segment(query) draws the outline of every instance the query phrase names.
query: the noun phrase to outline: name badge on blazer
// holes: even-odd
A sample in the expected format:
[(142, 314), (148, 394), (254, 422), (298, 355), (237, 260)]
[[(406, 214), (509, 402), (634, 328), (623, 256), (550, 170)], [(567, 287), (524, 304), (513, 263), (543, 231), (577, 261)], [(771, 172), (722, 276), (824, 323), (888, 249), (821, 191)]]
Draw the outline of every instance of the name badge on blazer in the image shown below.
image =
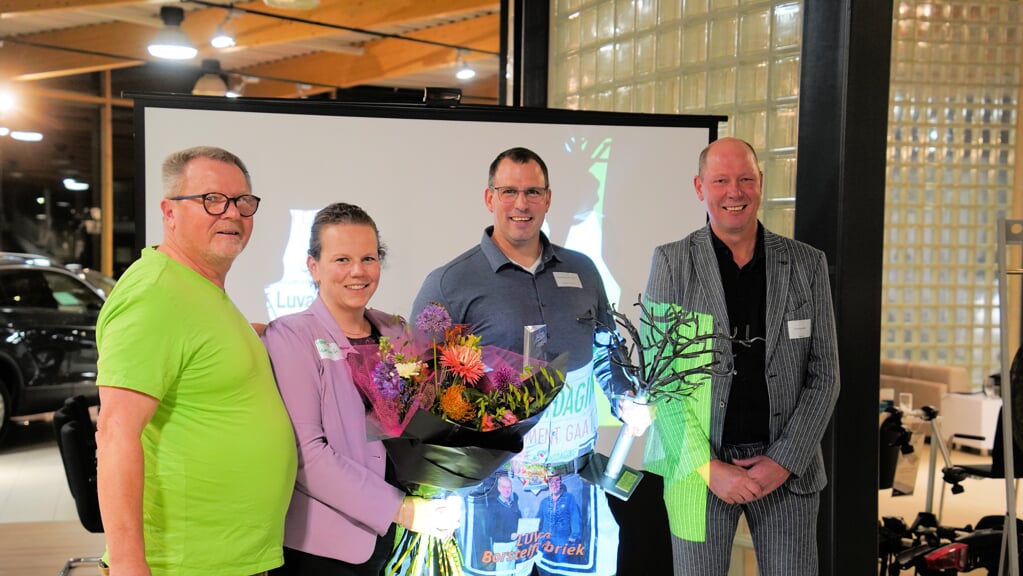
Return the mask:
[(794, 320), (788, 321), (788, 329), (789, 339), (797, 339), (806, 338), (811, 336), (811, 319), (805, 319), (803, 320)]
[(340, 349), (335, 342), (326, 342), (328, 341), (321, 339), (316, 339), (315, 345), (321, 359), (336, 360), (342, 360), (342, 354)]

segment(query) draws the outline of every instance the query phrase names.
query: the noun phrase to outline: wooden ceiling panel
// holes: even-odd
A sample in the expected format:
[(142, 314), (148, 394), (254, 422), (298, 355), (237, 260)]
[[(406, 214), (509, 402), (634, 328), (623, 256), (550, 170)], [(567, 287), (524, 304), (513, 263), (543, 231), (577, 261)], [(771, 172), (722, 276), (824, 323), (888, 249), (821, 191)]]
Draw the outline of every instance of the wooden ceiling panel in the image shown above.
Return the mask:
[(441, 19), (459, 19), (472, 16), (483, 11), (498, 11), (501, 2), (492, 0), (322, 0), (319, 7), (308, 11), (294, 11), (273, 9), (260, 2), (243, 3), (238, 6), (300, 18), (354, 27), (369, 28), (385, 27), (398, 24), (406, 25)]
[[(36, 106), (22, 110), (21, 122), (47, 131), (46, 140), (35, 145), (2, 140), (3, 165), (19, 175), (19, 183), (34, 181), (50, 187), (58, 172), (69, 170), (72, 156), (76, 170), (87, 170), (92, 163), (95, 110), (108, 99), (95, 95), (95, 83), (73, 88), (95, 78), (84, 74), (110, 70), (113, 95), (152, 92), (187, 93), (200, 74), (199, 66), (203, 58), (217, 58), (233, 83), (244, 77), (243, 96), (266, 98), (318, 98), (340, 92), (340, 98), (373, 99), (388, 101), (388, 88), (404, 98), (421, 86), (460, 86), (465, 103), (497, 103), (500, 8), (499, 0), (320, 0), (320, 7), (309, 11), (276, 10), (259, 1), (239, 2), (227, 23), (238, 45), (220, 51), (207, 44), (217, 28), (225, 24), (230, 0), (214, 0), (218, 6), (175, 0), (0, 0), (0, 87), (11, 80), (24, 98), (64, 103), (65, 108), (53, 109)], [(159, 11), (163, 5), (180, 6), (187, 12), (181, 27), (200, 51), (195, 60), (172, 63), (151, 58), (145, 47), (160, 28)], [(465, 61), (476, 62), (480, 74), (474, 82), (458, 82), (453, 76), (459, 46)], [(115, 98), (109, 101), (120, 110), (131, 105), (130, 99)], [(429, 41), (425, 43), (394, 38), (390, 35)]]
[[(317, 85), (348, 87), (366, 84), (378, 84), (399, 76), (430, 70), (451, 68), (456, 61), (457, 51), (451, 48), (396, 39), (385, 39), (364, 44), (364, 54), (358, 56), (323, 52), (239, 70), (241, 74), (290, 80)], [(409, 37), (496, 52), (499, 47), (498, 32), (499, 18), (496, 14), (432, 28), (408, 35)], [(472, 59), (476, 53), (465, 53), (466, 59)]]
[[(394, 26), (425, 26), (440, 19), (459, 19), (468, 18), (485, 11), (498, 9), (500, 4), (489, 0), (436, 0), (428, 2), (420, 1), (389, 0), (372, 2), (343, 2), (323, 3), (321, 8), (306, 12), (273, 10), (260, 3), (237, 4), (238, 8), (250, 8), (261, 12), (278, 13), (287, 16), (332, 25), (387, 32)], [(292, 21), (276, 20), (255, 14), (244, 14), (231, 20), (236, 32), (236, 39), (240, 47), (256, 47), (264, 45), (294, 42), (338, 34), (340, 29)], [(208, 37), (223, 19), (224, 12), (215, 8), (188, 15), (181, 27), (192, 37)]]
[(12, 81), (30, 81), (140, 65), (145, 60), (117, 58), (21, 44), (14, 42), (4, 42), (0, 47), (0, 81), (6, 79)]
[(140, 4), (139, 0), (5, 0), (0, 7), (0, 12), (4, 17), (34, 15), (60, 11), (68, 11), (88, 9), (96, 9), (135, 4)]
[[(323, 0), (319, 8), (309, 11), (272, 10), (261, 2), (239, 3), (228, 24), (238, 42), (236, 46), (222, 51), (210, 47), (206, 41), (225, 20), (228, 11), (219, 7), (188, 10), (181, 28), (201, 52), (191, 65), (196, 67), (201, 59), (222, 57), (248, 64), (259, 59), (239, 55), (273, 46), (291, 48), (275, 52), (307, 53), (300, 43), (329, 37), (341, 49), (347, 41), (357, 43), (364, 54), (355, 58), (354, 54), (319, 52), (232, 70), (251, 75), (265, 75), (265, 80), (285, 80), (326, 87), (346, 87), (449, 67), (455, 60), (454, 50), (392, 38), (364, 41), (372, 36), (357, 32), (346, 32), (333, 27), (278, 19), (241, 11), (246, 8), (295, 18), (386, 33), (421, 28), (415, 32), (401, 32), (405, 36), (496, 52), (498, 48), (498, 3), (491, 0), (383, 0), (363, 1)], [(3, 13), (19, 15), (79, 11), (100, 17), (126, 19), (14, 36), (0, 46), (0, 78), (28, 81), (135, 66), (154, 61), (144, 48), (159, 29), (146, 23), (156, 20), (159, 4), (110, 0), (15, 0), (4, 3)], [(465, 60), (471, 60), (481, 55), (466, 51)], [(273, 58), (274, 50), (266, 50), (265, 58)]]

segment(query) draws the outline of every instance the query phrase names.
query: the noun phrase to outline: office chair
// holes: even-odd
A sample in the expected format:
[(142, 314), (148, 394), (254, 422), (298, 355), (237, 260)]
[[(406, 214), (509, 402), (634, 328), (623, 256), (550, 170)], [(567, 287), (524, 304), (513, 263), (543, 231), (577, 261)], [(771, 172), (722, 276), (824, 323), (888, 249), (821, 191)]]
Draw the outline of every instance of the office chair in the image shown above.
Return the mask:
[(893, 487), (898, 461), (899, 453), (908, 454), (913, 452), (911, 429), (902, 423), (903, 412), (895, 407), (889, 407), (885, 410), (887, 414), (879, 429), (879, 490), (889, 489)]
[[(988, 464), (958, 465), (957, 467), (961, 469), (968, 475), (982, 478), (1001, 479), (1005, 478), (1004, 459), (1004, 447), (1002, 421), (1002, 409), (999, 411), (991, 454), (992, 462)], [(1013, 442), (1014, 473), (1012, 477), (1018, 479), (1023, 477), (1023, 452), (1018, 441)]]
[[(56, 411), (53, 419), (58, 444), (70, 491), (74, 500), (80, 521), (85, 529), (93, 533), (102, 533), (103, 529), (98, 500), (95, 428), (89, 412), (88, 400), (82, 395), (67, 398), (63, 407)], [(67, 576), (76, 566), (89, 565), (98, 565), (102, 559), (98, 557), (71, 557), (65, 563), (58, 576)]]
[[(1023, 452), (1020, 447), (1023, 443), (1023, 346), (1015, 354), (1012, 361), (1009, 375), (1012, 387), (1012, 398), (1007, 400), (1003, 397), (1003, 408), (999, 409), (991, 453), (992, 460), (991, 464), (962, 465), (953, 466), (945, 472), (945, 481), (952, 485), (953, 494), (960, 494), (963, 490), (959, 483), (966, 475), (983, 478), (1002, 479), (1006, 478), (1004, 465), (1003, 414), (1005, 401), (1011, 402), (1011, 414), (1013, 418), (1013, 450), (1014, 472), (1012, 477), (1016, 479), (1023, 478)], [(1001, 389), (997, 391), (1001, 396)]]

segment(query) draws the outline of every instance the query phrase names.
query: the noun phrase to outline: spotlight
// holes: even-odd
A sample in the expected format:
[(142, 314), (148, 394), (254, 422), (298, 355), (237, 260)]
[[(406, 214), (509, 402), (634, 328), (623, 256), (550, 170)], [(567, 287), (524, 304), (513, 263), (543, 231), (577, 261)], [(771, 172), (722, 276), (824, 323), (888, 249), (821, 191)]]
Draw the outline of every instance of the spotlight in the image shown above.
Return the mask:
[(214, 47), (220, 49), (227, 48), (235, 46), (236, 42), (234, 37), (229, 31), (230, 21), (234, 13), (229, 9), (224, 19), (217, 28), (214, 35), (211, 39), (210, 44)]
[(234, 38), (229, 34), (218, 28), (217, 32), (215, 34), (211, 39), (210, 44), (214, 47), (220, 49), (232, 47), (236, 44)]
[(457, 70), (455, 75), (458, 80), (468, 80), (474, 78), (477, 72), (467, 64), (463, 57), (461, 49), (457, 52), (456, 62)]
[(26, 142), (37, 142), (42, 141), (44, 137), (42, 133), (33, 131), (22, 131), (12, 130), (10, 133), (10, 137), (15, 140)]
[(152, 40), (148, 46), (149, 53), (155, 57), (167, 59), (184, 60), (194, 58), (198, 52), (186, 34), (180, 29), (180, 25), (184, 18), (184, 10), (176, 6), (162, 6), (160, 10), (160, 17), (165, 25)]
[(192, 90), (192, 95), (215, 96), (225, 96), (228, 90), (228, 85), (222, 73), (219, 61), (215, 59), (204, 59), (202, 63), (202, 71), (203, 73), (197, 81)]
[(68, 191), (84, 191), (89, 190), (90, 186), (88, 183), (75, 181), (77, 180), (69, 177), (63, 179), (63, 184)]

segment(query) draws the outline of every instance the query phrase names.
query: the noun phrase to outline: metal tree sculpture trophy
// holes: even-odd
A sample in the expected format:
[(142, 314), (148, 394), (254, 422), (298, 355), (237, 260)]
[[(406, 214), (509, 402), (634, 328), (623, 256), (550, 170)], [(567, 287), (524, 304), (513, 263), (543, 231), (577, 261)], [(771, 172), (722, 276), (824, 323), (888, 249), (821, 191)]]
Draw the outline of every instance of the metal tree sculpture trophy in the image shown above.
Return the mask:
[[(681, 309), (677, 306), (665, 304), (646, 304), (639, 300), (641, 330), (623, 313), (613, 309), (616, 324), (627, 334), (627, 338), (620, 335), (616, 327), (598, 323), (610, 352), (610, 359), (630, 376), (634, 385), (633, 401), (650, 405), (683, 399), (716, 375), (727, 375), (732, 368), (724, 365), (723, 357), (731, 351), (713, 345), (715, 341), (746, 345), (752, 341), (738, 339), (733, 335), (714, 333), (710, 317)], [(623, 425), (609, 457), (595, 452), (590, 463), (581, 473), (585, 479), (624, 501), (630, 499), (644, 473), (624, 465), (634, 438)]]

